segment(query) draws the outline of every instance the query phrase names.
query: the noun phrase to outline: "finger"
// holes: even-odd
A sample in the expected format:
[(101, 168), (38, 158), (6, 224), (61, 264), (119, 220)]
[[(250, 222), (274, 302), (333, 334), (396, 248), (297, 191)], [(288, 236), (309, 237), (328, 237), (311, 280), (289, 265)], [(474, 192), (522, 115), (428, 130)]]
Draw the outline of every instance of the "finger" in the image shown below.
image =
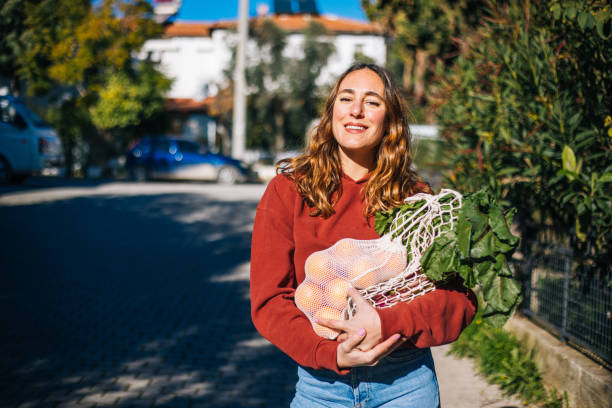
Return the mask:
[(346, 332), (342, 332), (337, 336), (336, 341), (340, 342), (341, 343), (348, 339), (348, 334)]
[(345, 341), (340, 344), (340, 346), (345, 353), (347, 353), (356, 348), (361, 342), (365, 337), (366, 331), (362, 327), (357, 333), (353, 335), (349, 335)]
[(375, 364), (381, 359), (390, 353), (405, 340), (401, 338), (400, 334), (396, 333), (367, 352), (369, 355), (371, 363)]
[(333, 329), (342, 331), (347, 332), (349, 331), (349, 326), (348, 321), (344, 320), (330, 319), (321, 318), (319, 319), (315, 319), (315, 323), (322, 326)]
[(364, 297), (361, 294), (358, 290), (352, 287), (348, 287), (348, 295), (353, 301), (356, 306), (359, 307), (359, 305), (367, 304), (367, 305), (371, 306), (370, 302)]
[(400, 337), (393, 345), (392, 347), (388, 349), (389, 350), (382, 354), (378, 360), (379, 361), (381, 360), (390, 354), (403, 344), (406, 340), (405, 338)]

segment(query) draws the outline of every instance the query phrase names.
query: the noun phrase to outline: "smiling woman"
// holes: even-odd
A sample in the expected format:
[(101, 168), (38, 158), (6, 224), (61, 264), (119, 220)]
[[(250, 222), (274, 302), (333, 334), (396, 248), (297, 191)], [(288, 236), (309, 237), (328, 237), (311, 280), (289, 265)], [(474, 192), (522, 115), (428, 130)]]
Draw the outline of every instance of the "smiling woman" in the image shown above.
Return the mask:
[[(404, 199), (420, 192), (431, 193), (431, 189), (411, 170), (411, 150), (407, 111), (399, 92), (386, 70), (376, 65), (360, 63), (352, 66), (340, 76), (327, 100), (319, 126), (314, 130), (305, 154), (280, 161), (277, 166), (278, 175), (270, 181), (258, 207), (253, 231), (251, 265), (251, 310), (253, 321), (259, 332), (298, 363), (298, 381), (292, 407), (326, 407), (332, 399), (337, 407), (354, 407), (367, 401), (367, 407), (393, 406), (428, 408), (440, 407), (435, 371), (429, 347), (454, 341), (473, 318), (476, 307), (473, 294), (456, 282), (427, 293), (408, 303), (400, 302), (385, 309), (376, 309), (344, 280), (330, 282), (326, 277), (332, 268), (339, 268), (338, 275), (359, 276), (372, 267), (361, 261), (352, 266), (339, 266), (316, 254), (338, 242), (341, 253), (351, 252), (350, 246), (340, 244), (344, 238), (363, 240), (379, 238), (374, 228), (373, 214), (401, 204)], [(350, 320), (343, 320), (342, 312), (330, 306), (346, 302), (348, 295), (354, 303), (357, 310)], [(311, 309), (322, 302), (326, 304), (315, 312), (313, 325), (302, 310)], [(352, 279), (354, 287), (371, 284)]]

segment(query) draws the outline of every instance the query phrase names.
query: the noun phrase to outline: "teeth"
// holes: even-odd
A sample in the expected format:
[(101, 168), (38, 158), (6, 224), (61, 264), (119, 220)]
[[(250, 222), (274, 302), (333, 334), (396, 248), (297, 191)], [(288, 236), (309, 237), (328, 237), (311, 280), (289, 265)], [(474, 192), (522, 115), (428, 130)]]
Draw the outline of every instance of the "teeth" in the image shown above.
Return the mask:
[(351, 125), (347, 125), (346, 128), (348, 129), (363, 130), (366, 128), (362, 126)]

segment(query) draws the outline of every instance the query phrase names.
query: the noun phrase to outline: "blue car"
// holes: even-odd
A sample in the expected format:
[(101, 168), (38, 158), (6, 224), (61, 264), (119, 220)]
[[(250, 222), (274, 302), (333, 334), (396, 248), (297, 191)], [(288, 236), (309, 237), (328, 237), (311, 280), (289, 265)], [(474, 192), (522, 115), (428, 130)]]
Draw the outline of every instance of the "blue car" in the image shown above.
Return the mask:
[(143, 181), (151, 179), (214, 181), (224, 184), (232, 184), (251, 180), (253, 178), (249, 168), (236, 159), (208, 151), (195, 142), (181, 139), (164, 137), (145, 137), (130, 149), (126, 157), (126, 169), (130, 178), (135, 181)]

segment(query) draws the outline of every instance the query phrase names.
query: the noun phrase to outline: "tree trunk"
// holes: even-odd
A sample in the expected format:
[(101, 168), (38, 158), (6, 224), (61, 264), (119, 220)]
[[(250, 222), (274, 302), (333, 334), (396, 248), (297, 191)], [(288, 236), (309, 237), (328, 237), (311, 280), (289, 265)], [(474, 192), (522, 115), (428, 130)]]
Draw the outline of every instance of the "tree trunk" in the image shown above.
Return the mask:
[(284, 128), (283, 124), (283, 116), (281, 111), (279, 108), (274, 114), (275, 126), (276, 130), (275, 131), (275, 152), (282, 152), (285, 148), (285, 143), (283, 129)]
[(413, 100), (415, 105), (420, 104), (424, 95), (425, 91), (425, 75), (427, 68), (428, 59), (428, 55), (427, 51), (421, 49), (417, 49), (416, 53), (414, 73), (414, 87)]
[(404, 59), (404, 64), (402, 76), (402, 83), (403, 89), (407, 92), (412, 93), (412, 85), (413, 81), (412, 79), (413, 75), (412, 71), (414, 66), (414, 53), (409, 52), (403, 55)]
[(67, 142), (64, 147), (65, 163), (65, 178), (73, 178), (73, 172), (72, 172), (74, 160), (73, 153), (74, 145), (74, 141), (72, 137), (66, 138)]

